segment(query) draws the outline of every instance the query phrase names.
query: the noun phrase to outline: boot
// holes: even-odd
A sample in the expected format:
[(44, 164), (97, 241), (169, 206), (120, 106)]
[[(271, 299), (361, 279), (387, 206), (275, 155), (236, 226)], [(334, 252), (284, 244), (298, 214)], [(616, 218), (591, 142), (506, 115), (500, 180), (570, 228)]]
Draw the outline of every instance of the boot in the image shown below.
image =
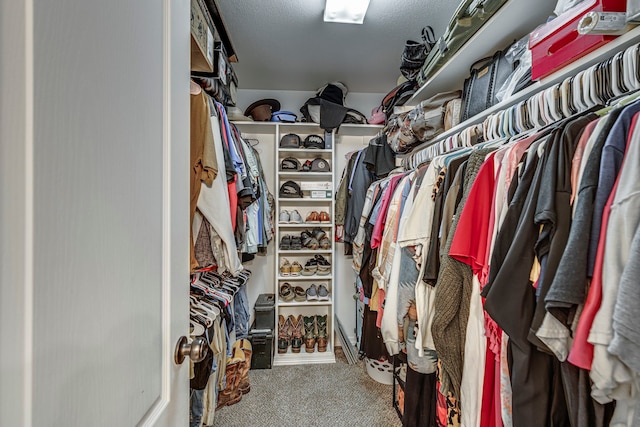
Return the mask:
[(244, 353), (235, 348), (234, 347), (232, 358), (227, 360), (226, 369), (226, 385), (224, 390), (220, 391), (216, 408), (218, 409), (224, 406), (230, 406), (240, 401), (242, 397), (242, 393), (238, 390), (239, 376), (239, 370), (244, 361)]
[(305, 341), (305, 350), (307, 353), (311, 353), (315, 351), (316, 334), (315, 329), (315, 316), (303, 316), (304, 321), (305, 335), (304, 337)]
[(247, 394), (250, 390), (250, 385), (248, 373), (251, 367), (252, 351), (252, 347), (250, 341), (247, 339), (240, 339), (240, 347), (245, 355), (245, 367), (240, 383), (239, 388), (242, 394)]
[(303, 316), (299, 315), (297, 318), (290, 314), (289, 319), (291, 326), (291, 331), (292, 329), (291, 338), (291, 345), (293, 353), (300, 353), (303, 340), (304, 330)]
[(326, 352), (327, 348), (327, 315), (321, 316), (316, 314), (317, 337), (316, 337), (318, 349), (318, 352)]
[(285, 318), (283, 315), (279, 315), (278, 326), (278, 353), (283, 354), (287, 353), (289, 346), (291, 342), (291, 331), (290, 322), (289, 318)]

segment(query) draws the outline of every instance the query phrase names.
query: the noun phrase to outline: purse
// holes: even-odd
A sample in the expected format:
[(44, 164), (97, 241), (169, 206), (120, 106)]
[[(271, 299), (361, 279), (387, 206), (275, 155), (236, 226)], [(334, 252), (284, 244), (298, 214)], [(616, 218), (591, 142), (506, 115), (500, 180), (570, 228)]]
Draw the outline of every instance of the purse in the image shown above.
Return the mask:
[(384, 130), (386, 134), (389, 145), (396, 154), (403, 154), (409, 152), (416, 146), (423, 142), (428, 141), (445, 131), (445, 119), (447, 104), (452, 101), (460, 98), (461, 91), (453, 91), (451, 92), (439, 93), (428, 99), (423, 101), (414, 108), (408, 112), (391, 116)]
[(514, 70), (514, 65), (505, 56), (509, 48), (495, 52), (492, 57), (486, 57), (475, 62), (470, 69), (470, 76), (465, 80), (463, 88), (462, 105), (462, 121), (466, 120), (498, 103), (496, 93)]
[(400, 70), (404, 77), (410, 80), (414, 80), (423, 65), (428, 55), (434, 47), (436, 42), (434, 32), (431, 26), (425, 26), (422, 31), (422, 41), (407, 40), (402, 54), (401, 61)]

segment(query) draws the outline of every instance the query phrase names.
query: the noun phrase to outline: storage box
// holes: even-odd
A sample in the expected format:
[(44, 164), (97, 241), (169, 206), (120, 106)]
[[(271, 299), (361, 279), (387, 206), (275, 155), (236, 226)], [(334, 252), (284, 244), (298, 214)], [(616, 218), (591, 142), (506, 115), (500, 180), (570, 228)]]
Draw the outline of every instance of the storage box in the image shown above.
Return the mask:
[(273, 362), (274, 353), (273, 338), (273, 330), (250, 329), (249, 338), (252, 344), (252, 348), (251, 369), (271, 369)]
[[(301, 190), (305, 191), (318, 190), (331, 190), (332, 188), (332, 184), (331, 182), (309, 181), (302, 181), (301, 183), (300, 181), (300, 186)], [(324, 198), (325, 196), (326, 195), (321, 196)]]
[(257, 299), (255, 305), (255, 329), (260, 330), (273, 330), (275, 327), (275, 294), (260, 294)]
[(577, 30), (580, 19), (587, 13), (593, 11), (626, 12), (626, 0), (584, 0), (552, 21), (540, 27), (532, 32), (529, 39), (529, 45), (532, 55), (532, 79), (536, 80), (546, 76), (612, 40), (618, 36), (612, 35), (580, 35)]
[(214, 29), (210, 26), (206, 16), (207, 12), (203, 8), (199, 0), (191, 0), (191, 71), (213, 72), (214, 50)]

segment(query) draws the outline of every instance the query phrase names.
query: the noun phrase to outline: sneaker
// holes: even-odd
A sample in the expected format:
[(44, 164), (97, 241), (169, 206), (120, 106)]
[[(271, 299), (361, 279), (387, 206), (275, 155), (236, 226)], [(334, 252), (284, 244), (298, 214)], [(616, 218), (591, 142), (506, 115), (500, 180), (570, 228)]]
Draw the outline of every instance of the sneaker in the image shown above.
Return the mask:
[(306, 291), (306, 297), (307, 301), (317, 301), (318, 299), (318, 295), (317, 288), (315, 284), (312, 284)]
[(330, 299), (328, 290), (324, 284), (320, 284), (317, 290), (317, 299), (320, 301), (329, 301)]
[(317, 264), (317, 273), (315, 274), (322, 275), (327, 275), (331, 274), (331, 265), (328, 260), (327, 260), (321, 255), (318, 254), (314, 256)]
[(302, 268), (301, 264), (297, 261), (293, 261), (291, 264), (291, 276), (299, 276), (303, 268)]
[(292, 246), (292, 237), (288, 235), (284, 235), (281, 239), (280, 244), (279, 246), (280, 250), (290, 250)]
[(282, 263), (280, 267), (280, 275), (285, 277), (291, 275), (291, 265), (289, 261), (285, 258), (283, 258)]
[(279, 223), (281, 223), (285, 224), (290, 222), (290, 215), (289, 211), (285, 210), (286, 209), (281, 209), (279, 216)]
[(301, 241), (303, 246), (308, 249), (314, 250), (318, 249), (319, 245), (319, 243), (317, 239), (313, 237), (311, 233), (309, 231), (305, 230), (305, 231), (301, 232)]
[(302, 242), (300, 237), (298, 236), (291, 236), (290, 239), (291, 244), (290, 249), (293, 250), (301, 250), (302, 248)]
[(289, 223), (294, 224), (301, 224), (302, 222), (302, 217), (298, 211), (296, 210), (294, 210), (289, 213)]

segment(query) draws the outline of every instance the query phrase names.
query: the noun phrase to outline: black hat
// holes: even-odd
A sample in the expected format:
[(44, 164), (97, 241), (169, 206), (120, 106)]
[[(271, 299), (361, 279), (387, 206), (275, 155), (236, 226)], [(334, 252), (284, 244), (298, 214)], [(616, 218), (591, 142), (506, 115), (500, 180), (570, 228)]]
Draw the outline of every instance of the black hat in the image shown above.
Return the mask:
[(281, 105), (278, 100), (272, 99), (264, 99), (253, 102), (250, 106), (245, 109), (244, 115), (252, 117), (256, 121), (270, 121), (273, 112), (280, 110)]
[(279, 190), (279, 196), (282, 198), (302, 198), (303, 194), (299, 186), (296, 182), (292, 181), (287, 181), (282, 184)]
[(297, 171), (300, 169), (300, 164), (298, 160), (294, 158), (290, 157), (288, 157), (283, 159), (280, 166), (280, 170), (284, 170)]
[(323, 138), (321, 136), (317, 135), (310, 135), (305, 138), (303, 145), (306, 148), (324, 149), (325, 147), (325, 142)]
[(279, 146), (281, 148), (300, 148), (300, 145), (301, 141), (299, 136), (295, 134), (291, 133), (283, 136), (280, 141)]

